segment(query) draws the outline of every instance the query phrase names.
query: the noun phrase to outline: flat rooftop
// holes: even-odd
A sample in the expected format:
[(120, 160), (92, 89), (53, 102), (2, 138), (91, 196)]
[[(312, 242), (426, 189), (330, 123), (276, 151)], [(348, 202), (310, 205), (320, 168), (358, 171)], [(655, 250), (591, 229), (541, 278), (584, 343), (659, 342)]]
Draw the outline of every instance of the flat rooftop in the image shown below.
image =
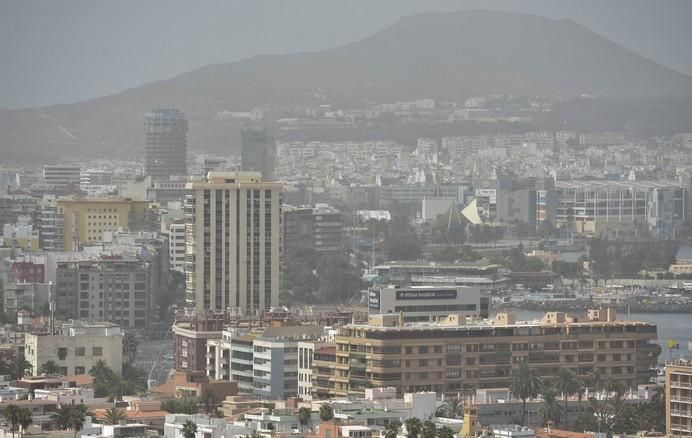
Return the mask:
[(681, 184), (670, 181), (631, 181), (609, 180), (572, 180), (566, 181), (555, 181), (555, 189), (584, 189), (609, 188), (636, 189), (643, 190), (659, 188), (668, 188), (681, 187)]

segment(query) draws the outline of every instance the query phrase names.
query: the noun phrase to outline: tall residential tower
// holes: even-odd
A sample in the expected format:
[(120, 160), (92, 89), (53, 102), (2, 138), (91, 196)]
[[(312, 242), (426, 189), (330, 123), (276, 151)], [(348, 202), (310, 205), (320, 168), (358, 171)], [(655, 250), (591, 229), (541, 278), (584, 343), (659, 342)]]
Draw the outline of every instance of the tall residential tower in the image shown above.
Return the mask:
[(144, 123), (146, 146), (145, 174), (151, 176), (154, 181), (169, 181), (171, 176), (182, 176), (187, 175), (186, 155), (187, 143), (186, 137), (187, 131), (187, 121), (183, 113), (176, 109), (158, 109), (148, 113), (145, 117)]
[(241, 169), (244, 171), (251, 171), (260, 172), (265, 181), (274, 179), (274, 173), (276, 150), (276, 144), (268, 129), (255, 126), (246, 125), (242, 130), (241, 135), (242, 150), (241, 159)]
[(280, 183), (262, 182), (260, 174), (256, 172), (209, 172), (207, 181), (188, 182), (187, 188), (190, 192), (186, 200), (186, 289), (188, 306), (198, 313), (209, 310), (216, 311), (239, 311), (245, 314), (254, 313), (278, 304), (280, 261), (282, 249), (281, 187)]

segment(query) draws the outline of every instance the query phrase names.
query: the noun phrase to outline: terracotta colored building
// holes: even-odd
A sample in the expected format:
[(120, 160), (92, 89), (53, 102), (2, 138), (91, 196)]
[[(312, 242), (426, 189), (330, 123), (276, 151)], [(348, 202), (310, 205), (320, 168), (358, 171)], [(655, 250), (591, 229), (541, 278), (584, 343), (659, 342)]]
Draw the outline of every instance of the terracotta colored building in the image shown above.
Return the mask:
[(17, 261), (12, 264), (11, 269), (11, 283), (43, 283), (45, 278), (44, 265), (35, 263), (30, 261)]
[(237, 383), (223, 380), (214, 380), (209, 378), (204, 371), (190, 372), (186, 372), (176, 371), (168, 382), (153, 388), (149, 391), (154, 395), (163, 398), (192, 397), (203, 397), (209, 394), (213, 394), (216, 400), (220, 401), (225, 399), (229, 396), (234, 396), (238, 394)]

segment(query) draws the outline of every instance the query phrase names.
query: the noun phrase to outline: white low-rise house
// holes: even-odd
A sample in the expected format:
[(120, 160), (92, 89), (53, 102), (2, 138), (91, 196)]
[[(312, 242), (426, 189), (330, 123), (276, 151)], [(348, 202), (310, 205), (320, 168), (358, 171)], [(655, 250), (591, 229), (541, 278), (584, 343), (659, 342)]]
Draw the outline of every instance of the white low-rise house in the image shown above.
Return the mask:
[(517, 425), (494, 425), (492, 427), (494, 436), (498, 438), (535, 438), (535, 431), (528, 427), (524, 427)]
[(46, 389), (34, 389), (34, 399), (57, 401), (60, 404), (69, 404), (73, 405), (80, 404), (92, 405), (99, 402), (103, 402), (107, 400), (107, 398), (100, 398), (98, 399), (94, 397), (94, 389), (90, 388), (76, 387), (64, 387), (66, 388)]
[(147, 427), (145, 424), (135, 423), (111, 425), (101, 424), (92, 422), (92, 418), (88, 416), (80, 433), (80, 438), (109, 438), (140, 437), (146, 436)]
[(224, 418), (211, 418), (205, 415), (170, 414), (166, 416), (164, 427), (164, 438), (184, 438), (183, 433), (184, 424), (189, 420), (195, 423), (197, 428), (196, 438), (234, 438), (238, 436), (246, 437), (252, 435), (252, 429), (244, 424), (238, 423), (231, 424), (226, 422)]
[(2, 386), (0, 389), (0, 402), (15, 400), (27, 399), (30, 393), (28, 389), (9, 386)]
[(294, 414), (292, 410), (284, 410), (276, 409), (271, 413), (247, 414), (244, 417), (245, 424), (249, 426), (252, 430), (256, 430), (261, 433), (275, 432), (280, 433), (287, 433), (298, 432), (300, 429), (300, 424), (298, 418)]

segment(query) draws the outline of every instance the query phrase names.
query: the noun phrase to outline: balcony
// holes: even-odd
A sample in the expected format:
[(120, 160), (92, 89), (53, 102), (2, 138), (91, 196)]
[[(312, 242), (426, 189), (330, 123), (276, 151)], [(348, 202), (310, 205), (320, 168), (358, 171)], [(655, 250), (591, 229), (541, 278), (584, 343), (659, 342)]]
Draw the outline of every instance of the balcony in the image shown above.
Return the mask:
[(671, 410), (671, 416), (682, 417), (688, 418), (692, 418), (692, 410)]
[(681, 396), (677, 395), (671, 395), (671, 401), (674, 402), (688, 403), (692, 403), (692, 397)]
[(677, 382), (671, 381), (671, 388), (677, 388), (692, 389), (692, 382)]
[(675, 424), (671, 424), (671, 431), (686, 432), (692, 432), (692, 426), (690, 425)]

